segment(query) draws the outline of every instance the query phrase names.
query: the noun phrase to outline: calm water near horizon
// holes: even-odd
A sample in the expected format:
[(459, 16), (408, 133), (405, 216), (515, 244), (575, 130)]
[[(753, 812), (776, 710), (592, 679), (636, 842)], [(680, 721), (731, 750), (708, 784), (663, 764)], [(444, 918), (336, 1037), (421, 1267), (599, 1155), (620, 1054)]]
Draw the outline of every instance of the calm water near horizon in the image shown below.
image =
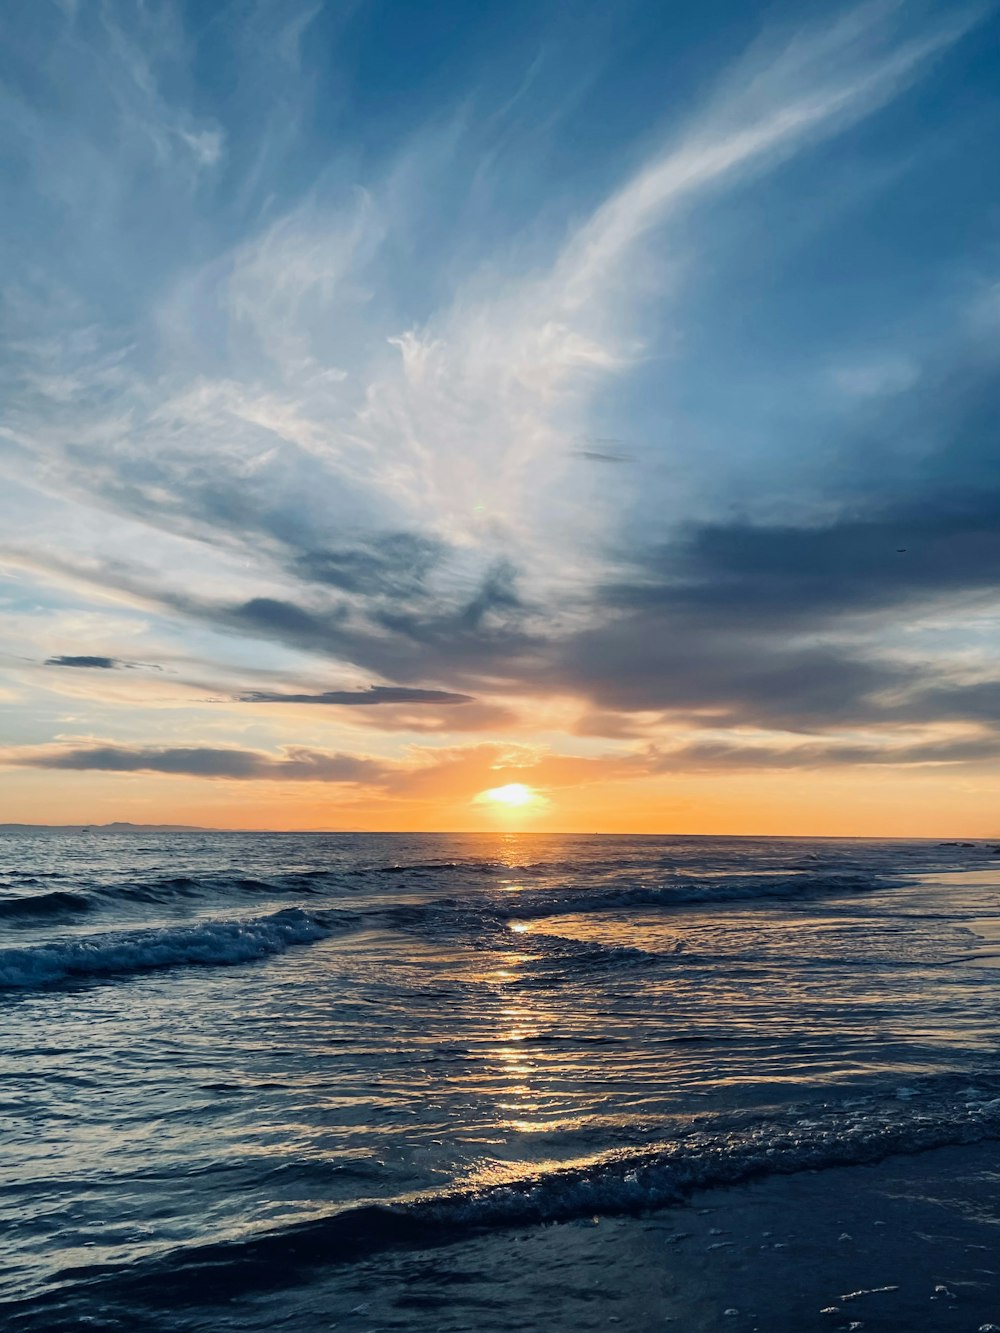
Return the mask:
[[(528, 835), (54, 834), (0, 836), (0, 1054), (4, 1154), (0, 1166), (0, 1313), (11, 1328), (200, 1329), (368, 1327), (358, 1295), (380, 1253), (428, 1242), (454, 1248), (508, 1227), (670, 1208), (692, 1188), (1000, 1138), (997, 983), (1000, 858), (993, 843)], [(423, 1306), (401, 1303), (388, 1328), (446, 1328), (447, 1290)], [(322, 1323), (309, 1303), (334, 1271), (352, 1295)], [(482, 1312), (479, 1328), (503, 1328), (502, 1312)]]

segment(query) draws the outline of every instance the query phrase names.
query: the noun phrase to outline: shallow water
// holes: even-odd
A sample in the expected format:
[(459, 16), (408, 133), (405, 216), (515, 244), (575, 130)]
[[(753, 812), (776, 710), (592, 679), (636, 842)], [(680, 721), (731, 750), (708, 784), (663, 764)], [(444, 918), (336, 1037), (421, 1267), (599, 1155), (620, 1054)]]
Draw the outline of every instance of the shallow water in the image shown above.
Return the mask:
[[(669, 838), (98, 833), (0, 837), (0, 1096), (5, 1145), (0, 1180), (4, 1307), (13, 1327), (237, 1327), (299, 1319), (335, 1268), (346, 1290), (358, 1291), (377, 1255), (430, 1243), (454, 1248), (508, 1227), (668, 1208), (694, 1189), (1000, 1137), (996, 972), (1000, 863), (992, 844)], [(406, 1328), (439, 1328), (441, 1302), (408, 1309)]]

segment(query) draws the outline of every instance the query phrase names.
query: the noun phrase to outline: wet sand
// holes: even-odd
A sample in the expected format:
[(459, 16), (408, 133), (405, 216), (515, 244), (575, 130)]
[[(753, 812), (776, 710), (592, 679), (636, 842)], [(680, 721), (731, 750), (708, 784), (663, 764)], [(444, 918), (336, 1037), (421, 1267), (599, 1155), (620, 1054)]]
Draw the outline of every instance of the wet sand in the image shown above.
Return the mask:
[[(491, 1233), (451, 1247), (401, 1251), (334, 1274), (310, 1287), (308, 1307), (297, 1309), (293, 1293), (283, 1303), (282, 1329), (403, 1330), (417, 1310), (443, 1333), (507, 1333), (515, 1329), (676, 1329), (685, 1333), (792, 1333), (800, 1330), (970, 1333), (1000, 1323), (1000, 1145), (988, 1143), (890, 1159), (877, 1165), (811, 1172), (695, 1194), (688, 1205), (639, 1218), (605, 1219)], [(243, 1308), (239, 1320), (214, 1327), (265, 1327), (274, 1316), (273, 1297)]]

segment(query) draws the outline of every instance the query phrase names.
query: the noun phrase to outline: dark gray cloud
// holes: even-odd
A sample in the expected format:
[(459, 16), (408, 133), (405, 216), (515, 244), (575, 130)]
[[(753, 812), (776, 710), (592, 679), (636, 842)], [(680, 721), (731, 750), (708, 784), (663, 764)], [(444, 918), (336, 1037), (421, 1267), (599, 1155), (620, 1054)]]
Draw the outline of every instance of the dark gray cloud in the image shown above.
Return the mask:
[(877, 697), (887, 690), (911, 687), (919, 677), (913, 668), (861, 657), (835, 645), (816, 647), (790, 645), (784, 637), (720, 631), (662, 611), (648, 611), (577, 633), (564, 648), (555, 674), (568, 687), (617, 712), (677, 712), (701, 717), (710, 725), (777, 725), (805, 730), (868, 719), (879, 712)]
[(69, 668), (113, 670), (163, 670), (157, 664), (130, 661), (102, 655), (56, 655), (45, 660), (44, 665)]
[(488, 570), (473, 595), (455, 608), (425, 609), (414, 611), (404, 602), (376, 611), (373, 618), (377, 625), (416, 643), (431, 645), (451, 640), (468, 646), (480, 638), (493, 643), (504, 634), (521, 638), (517, 627), (527, 609), (517, 590), (518, 571), (510, 561), (500, 561)]
[(258, 751), (209, 747), (153, 747), (114, 745), (90, 745), (81, 747), (16, 753), (6, 759), (17, 766), (64, 770), (90, 770), (127, 773), (140, 772), (242, 780), (282, 780), (339, 783), (375, 783), (383, 777), (386, 770), (377, 762), (363, 758), (300, 748), (288, 748), (280, 759)]
[(940, 660), (922, 667), (892, 656), (884, 647), (886, 631), (902, 632), (924, 608), (946, 613), (970, 604), (993, 605), (1000, 591), (1000, 370), (975, 352), (940, 370), (929, 368), (921, 387), (855, 424), (857, 436), (843, 445), (837, 473), (808, 516), (751, 520), (738, 515), (692, 524), (641, 550), (634, 543), (618, 552), (619, 577), (599, 590), (587, 625), (549, 653), (547, 671), (599, 705), (614, 712), (683, 710), (714, 722), (816, 729), (882, 720), (977, 720), (998, 716), (1000, 682), (957, 682)]
[(59, 655), (46, 659), (44, 665), (62, 667), (92, 669), (105, 669), (110, 670), (122, 668), (128, 665), (115, 658), (90, 655)]
[(842, 744), (834, 741), (795, 745), (787, 748), (749, 743), (737, 744), (730, 742), (696, 742), (662, 755), (654, 768), (661, 772), (683, 772), (767, 768), (790, 769), (819, 769), (834, 766), (916, 766), (949, 765), (996, 761), (1000, 756), (1000, 732), (992, 731), (978, 735), (907, 743), (875, 742), (864, 744)]
[(257, 597), (235, 605), (212, 604), (187, 594), (164, 592), (153, 594), (176, 611), (243, 634), (251, 634), (317, 653), (341, 658), (403, 684), (426, 678), (479, 679), (486, 676), (521, 680), (524, 661), (536, 656), (546, 643), (536, 630), (527, 630), (526, 623), (538, 610), (522, 601), (516, 587), (516, 572), (510, 564), (502, 561), (487, 571), (470, 595), (452, 604), (431, 600), (370, 601), (360, 608), (319, 598), (314, 588), (303, 588), (303, 596), (312, 599), (309, 607), (287, 599)]
[(602, 735), (629, 735), (628, 713), (683, 714), (686, 721), (701, 720), (712, 726), (760, 725), (803, 731), (884, 723), (988, 722), (1000, 719), (1000, 679), (965, 681), (948, 678), (947, 667), (878, 655), (870, 648), (824, 635), (814, 644), (782, 627), (761, 627), (738, 620), (721, 629), (702, 618), (660, 607), (632, 613), (575, 634), (563, 648), (552, 675), (611, 714), (591, 719)]
[(885, 705), (885, 715), (910, 721), (919, 721), (929, 717), (935, 720), (1000, 723), (1000, 680), (987, 680), (964, 684), (938, 684), (928, 688), (918, 690), (903, 700)]
[(301, 693), (297, 694), (263, 691), (256, 691), (239, 696), (239, 702), (266, 703), (289, 703), (346, 706), (369, 706), (401, 704), (430, 705), (460, 705), (474, 702), (474, 697), (470, 695), (439, 690), (389, 686), (371, 686), (364, 690), (330, 691), (313, 694)]
[(614, 464), (624, 464), (632, 461), (631, 455), (623, 453), (615, 453), (594, 449), (578, 449), (573, 451), (574, 457), (594, 462)]
[(649, 610), (659, 607), (717, 622), (721, 616), (744, 623), (790, 626), (802, 621), (816, 624), (835, 616), (858, 614), (920, 602), (962, 592), (1000, 588), (1000, 492), (943, 495), (937, 503), (886, 506), (866, 516), (849, 515), (819, 526), (768, 526), (737, 523), (704, 525), (673, 546), (650, 554), (635, 581), (605, 588), (607, 603), (631, 610)]
[(244, 623), (247, 629), (260, 631), (274, 637), (310, 640), (332, 631), (334, 626), (344, 621), (346, 610), (339, 609), (320, 615), (305, 610), (290, 602), (271, 598), (252, 598), (233, 609), (233, 615)]
[(406, 704), (388, 705), (375, 709), (361, 710), (351, 721), (359, 721), (370, 728), (384, 732), (407, 732), (428, 734), (497, 732), (507, 730), (524, 720), (513, 710), (502, 705), (475, 700), (456, 708), (448, 704), (440, 708), (424, 705), (414, 708)]
[(373, 537), (368, 544), (339, 548), (310, 550), (292, 557), (292, 568), (304, 581), (331, 586), (347, 592), (377, 597), (411, 597), (424, 593), (428, 577), (447, 551), (442, 543), (413, 533), (397, 532)]
[(660, 726), (678, 720), (688, 724), (701, 722), (708, 726), (772, 725), (789, 731), (821, 731), (837, 726), (879, 726), (933, 722), (981, 724), (1000, 723), (1000, 680), (926, 687), (927, 669), (875, 662), (861, 664), (836, 651), (782, 659), (751, 644), (744, 659), (744, 675), (734, 668), (730, 682), (699, 686), (699, 666), (710, 670), (712, 660), (690, 659), (684, 667), (676, 658), (659, 672), (654, 661), (650, 680), (631, 672), (620, 686), (611, 681), (602, 688), (609, 708), (584, 714), (574, 728), (575, 734), (637, 740), (647, 733), (649, 714)]

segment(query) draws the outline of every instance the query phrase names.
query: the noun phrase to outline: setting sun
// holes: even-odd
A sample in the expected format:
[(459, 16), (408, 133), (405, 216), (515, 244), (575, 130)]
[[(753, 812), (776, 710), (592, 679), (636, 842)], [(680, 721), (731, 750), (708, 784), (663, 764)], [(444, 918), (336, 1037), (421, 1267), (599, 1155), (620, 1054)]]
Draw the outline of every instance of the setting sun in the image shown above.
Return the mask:
[(527, 785), (519, 783), (513, 783), (484, 791), (477, 799), (496, 803), (507, 806), (522, 806), (539, 800), (537, 792)]

